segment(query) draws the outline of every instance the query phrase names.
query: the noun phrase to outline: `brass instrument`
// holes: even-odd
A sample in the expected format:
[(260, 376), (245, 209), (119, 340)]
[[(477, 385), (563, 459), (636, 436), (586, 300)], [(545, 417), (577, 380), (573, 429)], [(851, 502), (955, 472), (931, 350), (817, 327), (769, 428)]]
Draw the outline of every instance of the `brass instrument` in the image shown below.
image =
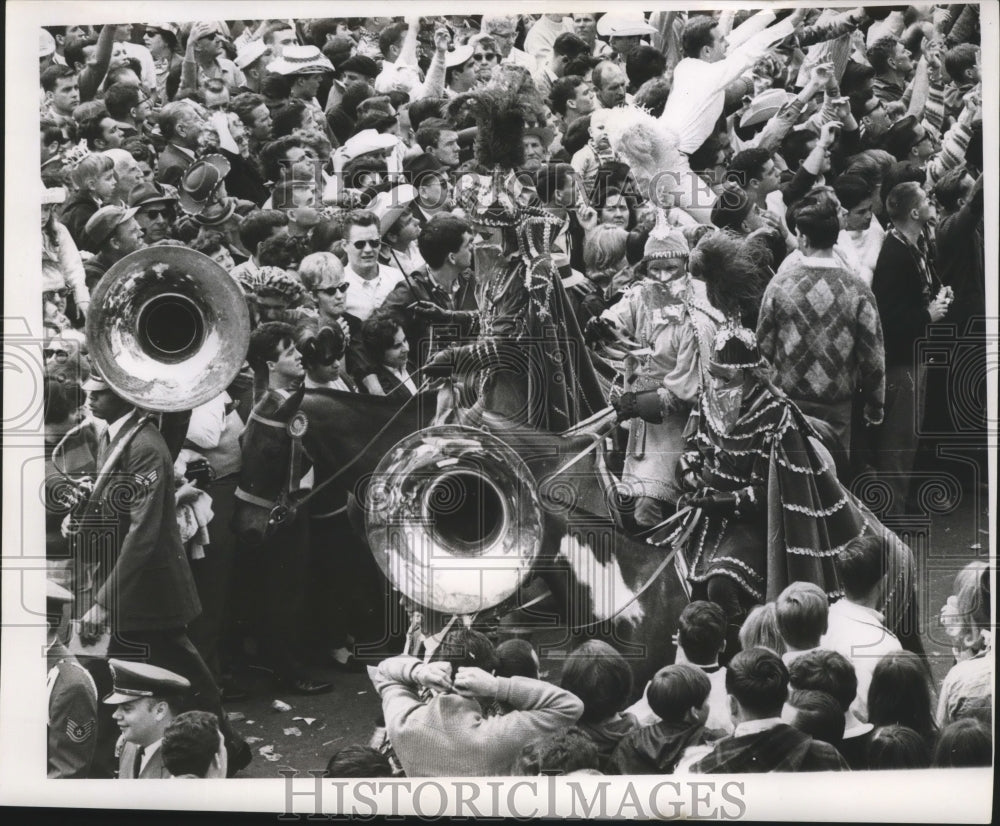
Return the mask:
[(86, 330), (91, 362), (117, 394), (143, 410), (162, 412), (188, 411), (217, 396), (230, 385), (243, 365), (250, 337), (250, 317), (243, 291), (224, 269), (203, 254), (183, 247), (155, 246), (134, 252), (112, 265), (93, 291)]
[(365, 525), (370, 547), (383, 573), (396, 588), (417, 605), (447, 614), (473, 614), (493, 607), (513, 596), (528, 577), (541, 550), (544, 523), (538, 485), (527, 465), (511, 447), (491, 433), (455, 425), (426, 428), (401, 440), (380, 462), (372, 477), (366, 499)]

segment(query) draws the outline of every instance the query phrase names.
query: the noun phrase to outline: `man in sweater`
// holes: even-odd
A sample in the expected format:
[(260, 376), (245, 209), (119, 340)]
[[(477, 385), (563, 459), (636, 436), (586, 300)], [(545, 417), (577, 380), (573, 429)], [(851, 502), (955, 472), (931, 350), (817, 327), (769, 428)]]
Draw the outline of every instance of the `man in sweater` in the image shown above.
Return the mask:
[(886, 391), (884, 419), (873, 435), (875, 467), (893, 489), (890, 511), (897, 513), (904, 511), (924, 408), (925, 367), (916, 357), (916, 343), (927, 335), (929, 325), (945, 318), (952, 299), (952, 290), (942, 286), (936, 273), (925, 229), (935, 218), (936, 210), (919, 184), (907, 181), (894, 187), (887, 197), (886, 210), (893, 225), (884, 242), (874, 271), (872, 286), (885, 338)]
[[(387, 733), (407, 777), (457, 776), (492, 776), (508, 774), (524, 745), (572, 726), (583, 712), (583, 703), (572, 694), (549, 683), (524, 677), (496, 677), (497, 656), (486, 636), (467, 629), (450, 631), (435, 654), (435, 661), (425, 664), (415, 657), (401, 656), (385, 660), (375, 669), (368, 669), (374, 685), (381, 697)], [(486, 716), (486, 709), (498, 701), (512, 710), (500, 716)], [(427, 700), (421, 698), (423, 688), (431, 692)]]
[(871, 289), (838, 262), (833, 249), (840, 231), (837, 205), (831, 198), (807, 196), (790, 210), (802, 257), (784, 268), (768, 285), (761, 304), (757, 333), (761, 353), (775, 369), (775, 383), (807, 414), (822, 421), (829, 430), (822, 435), (836, 462), (842, 479), (848, 468), (852, 405), (856, 389), (861, 387), (865, 422), (871, 426), (881, 422), (885, 390), (885, 359), (882, 330)]

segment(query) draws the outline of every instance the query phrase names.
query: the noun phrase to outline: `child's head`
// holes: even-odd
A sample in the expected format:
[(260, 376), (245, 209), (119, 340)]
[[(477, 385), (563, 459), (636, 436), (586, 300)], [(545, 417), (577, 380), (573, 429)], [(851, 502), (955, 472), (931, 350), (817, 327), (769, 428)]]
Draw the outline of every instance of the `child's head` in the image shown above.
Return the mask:
[(690, 603), (683, 609), (678, 622), (678, 642), (688, 662), (698, 665), (710, 665), (716, 662), (719, 654), (725, 648), (726, 618), (724, 611), (718, 604), (703, 600), (697, 600)]
[(781, 655), (787, 651), (787, 646), (778, 629), (775, 602), (770, 602), (754, 607), (747, 616), (742, 625), (739, 632), (739, 637), (741, 648), (746, 649), (754, 647), (766, 647)]
[(100, 153), (92, 153), (83, 158), (71, 171), (70, 178), (74, 187), (79, 191), (88, 193), (100, 200), (106, 200), (113, 194), (117, 181), (114, 171), (114, 161), (109, 157)]
[(591, 640), (584, 643), (571, 653), (563, 669), (561, 686), (584, 702), (584, 711), (580, 719), (584, 723), (599, 723), (610, 718), (628, 705), (632, 688), (632, 675), (630, 667), (622, 655), (605, 641)]
[(499, 661), (496, 671), (497, 676), (510, 677), (518, 676), (539, 679), (539, 661), (538, 656), (531, 644), (527, 641), (522, 639), (512, 639), (503, 642), (496, 647), (496, 654)]
[(607, 126), (614, 110), (606, 109), (598, 109), (591, 113), (588, 133), (591, 139), (595, 142), (606, 136)]
[(703, 723), (707, 716), (707, 702), (711, 689), (711, 684), (707, 675), (700, 669), (694, 666), (685, 664), (674, 664), (660, 669), (650, 682), (647, 692), (647, 700), (651, 709), (655, 713), (665, 722), (673, 724), (697, 720)]
[(802, 650), (817, 647), (821, 636), (827, 631), (828, 615), (828, 601), (825, 593), (818, 585), (806, 582), (794, 582), (782, 591), (776, 602), (776, 613), (778, 628), (787, 645), (793, 650)]
[(475, 667), (494, 674), (498, 665), (498, 658), (496, 649), (488, 637), (480, 632), (465, 628), (457, 628), (449, 631), (435, 651), (432, 660), (449, 662), (452, 666), (453, 673), (462, 667)]
[(586, 734), (576, 727), (572, 727), (556, 734), (537, 740), (526, 745), (516, 760), (511, 773), (517, 776), (562, 775), (582, 770), (595, 770), (599, 768), (599, 754), (596, 744)]
[(393, 773), (391, 765), (387, 757), (374, 749), (366, 746), (352, 745), (343, 748), (332, 755), (328, 762), (326, 769), (326, 777), (339, 778), (359, 778), (392, 777)]

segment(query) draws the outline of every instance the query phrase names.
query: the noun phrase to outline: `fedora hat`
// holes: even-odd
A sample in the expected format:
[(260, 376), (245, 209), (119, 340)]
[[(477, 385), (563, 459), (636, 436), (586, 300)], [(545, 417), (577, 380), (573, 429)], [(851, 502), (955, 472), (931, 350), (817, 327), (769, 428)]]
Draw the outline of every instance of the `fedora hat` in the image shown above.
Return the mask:
[(213, 154), (194, 162), (183, 175), (179, 192), (179, 201), (183, 210), (190, 215), (199, 215), (215, 197), (231, 167), (229, 162), (223, 155)]

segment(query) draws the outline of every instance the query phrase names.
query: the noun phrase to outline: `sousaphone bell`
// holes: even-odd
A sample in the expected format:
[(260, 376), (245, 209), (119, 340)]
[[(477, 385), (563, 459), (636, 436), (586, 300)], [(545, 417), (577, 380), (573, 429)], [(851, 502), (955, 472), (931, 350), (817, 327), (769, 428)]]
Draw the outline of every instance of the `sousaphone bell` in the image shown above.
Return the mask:
[(366, 499), (365, 525), (370, 548), (383, 573), (401, 593), (420, 606), (447, 614), (467, 615), (493, 608), (514, 595), (529, 576), (541, 550), (544, 524), (537, 483), (527, 465), (509, 445), (490, 433), (462, 426), (448, 425), (427, 428), (405, 438), (384, 456), (372, 476)]
[(224, 269), (202, 253), (187, 248), (171, 246), (156, 246), (139, 250), (121, 259), (108, 270), (92, 293), (86, 329), (91, 362), (118, 395), (142, 409), (159, 412), (187, 411), (212, 399), (231, 384), (244, 363), (250, 336), (250, 316), (242, 289)]

